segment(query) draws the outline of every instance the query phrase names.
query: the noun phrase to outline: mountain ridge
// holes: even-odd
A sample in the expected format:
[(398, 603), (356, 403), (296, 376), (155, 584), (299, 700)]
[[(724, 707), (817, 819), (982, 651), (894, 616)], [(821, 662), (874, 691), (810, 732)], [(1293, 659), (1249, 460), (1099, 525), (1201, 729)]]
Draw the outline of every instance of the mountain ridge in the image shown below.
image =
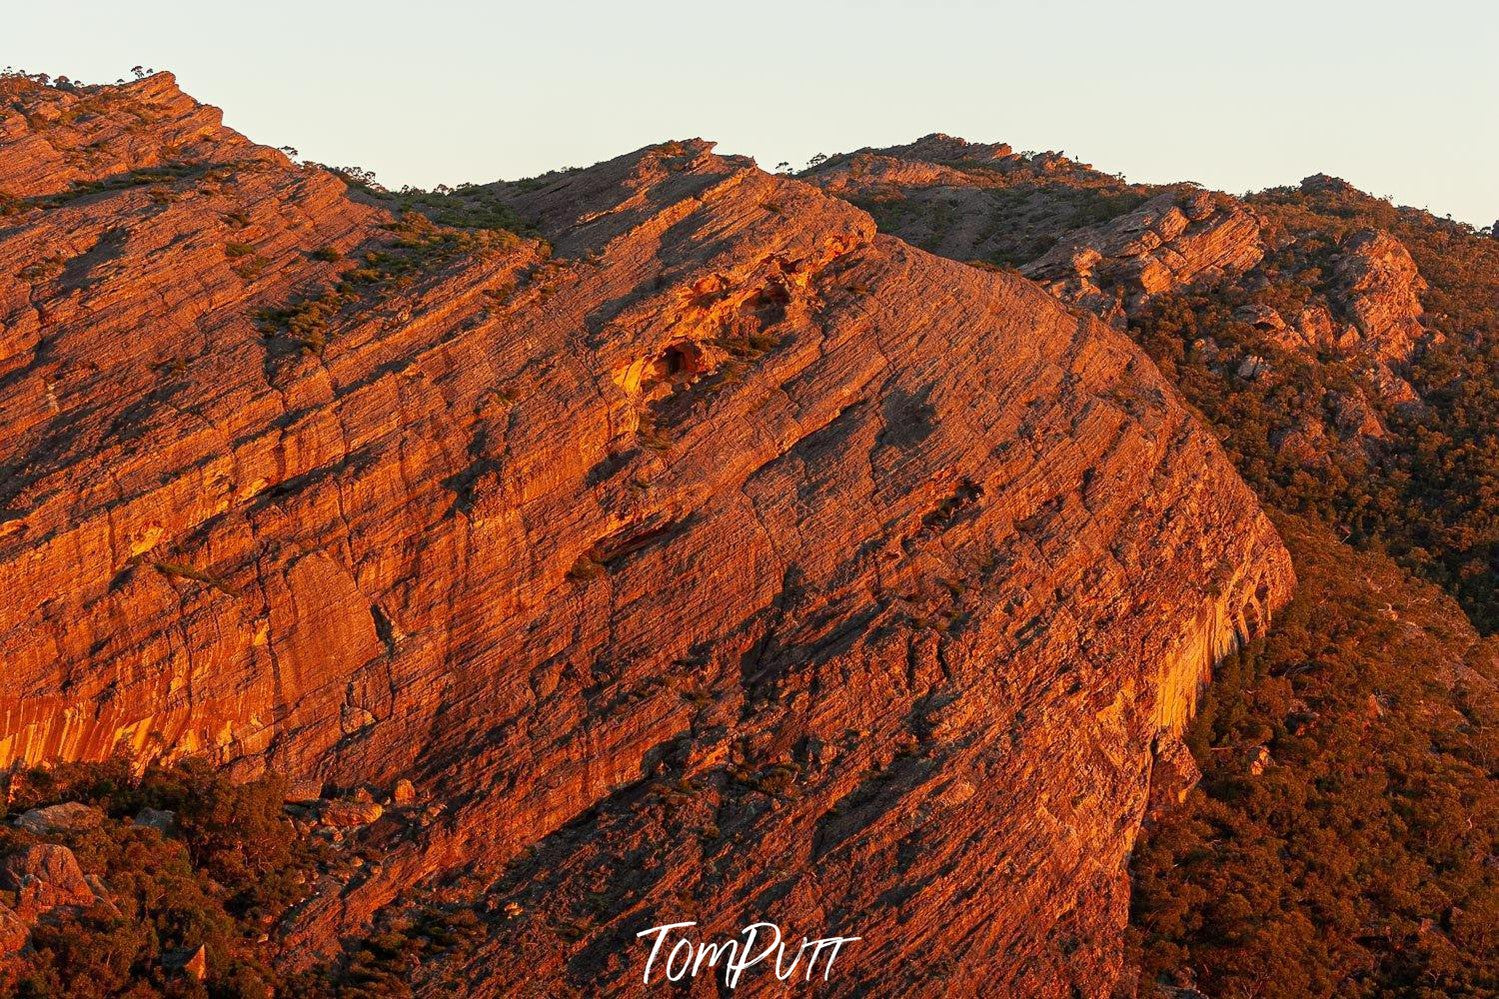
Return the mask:
[[(393, 192), (250, 143), (161, 74), (115, 88), (0, 80), (0, 415), (14, 432), (0, 445), (0, 649), (10, 669), (0, 708), (6, 799), (41, 805), (49, 767), (130, 754), (136, 767), (207, 759), (259, 798), (267, 773), (294, 778), (276, 820), (327, 846), (255, 943), (225, 944), (260, 971), (337, 984), (391, 926), (427, 925), (432, 905), (471, 916), (464, 944), (393, 980), (419, 992), (628, 994), (640, 969), (636, 931), (678, 917), (724, 937), (755, 917), (865, 938), (841, 959), (835, 991), (943, 995), (976, 970), (994, 994), (1137, 994), (1201, 986), (1232, 995), (1277, 961), (1297, 995), (1374, 994), (1418, 979), (1459, 995), (1485, 975), (1485, 832), (1492, 829), (1493, 601), (1493, 346), (1499, 254), (1481, 232), (1384, 203), (1324, 174), (1241, 199), (1187, 185), (1133, 185), (1066, 158), (941, 137), (829, 158), (795, 180), (694, 139), (657, 144), (586, 168), (450, 191)], [(136, 835), (122, 804), (73, 788), (108, 813), (86, 830), (53, 829), (36, 814), (0, 838), (0, 887), (45, 874), (58, 891), (0, 897), (0, 948), (20, 962), (122, 890), (92, 837)], [(1295, 858), (1297, 877), (1264, 866), (1273, 852)], [(1294, 939), (1309, 924), (1328, 929), (1325, 947)], [(1276, 626), (1300, 567), (1309, 583)], [(1139, 887), (1127, 955), (1131, 864)]]

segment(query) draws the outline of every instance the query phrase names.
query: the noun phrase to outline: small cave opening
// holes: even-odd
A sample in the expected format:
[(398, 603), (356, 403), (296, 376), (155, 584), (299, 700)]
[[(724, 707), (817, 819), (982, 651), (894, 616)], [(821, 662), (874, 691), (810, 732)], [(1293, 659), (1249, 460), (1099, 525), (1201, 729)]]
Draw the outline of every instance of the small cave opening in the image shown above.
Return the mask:
[(648, 381), (673, 381), (684, 378), (690, 378), (703, 373), (708, 369), (701, 347), (688, 341), (668, 346), (657, 359), (650, 365)]

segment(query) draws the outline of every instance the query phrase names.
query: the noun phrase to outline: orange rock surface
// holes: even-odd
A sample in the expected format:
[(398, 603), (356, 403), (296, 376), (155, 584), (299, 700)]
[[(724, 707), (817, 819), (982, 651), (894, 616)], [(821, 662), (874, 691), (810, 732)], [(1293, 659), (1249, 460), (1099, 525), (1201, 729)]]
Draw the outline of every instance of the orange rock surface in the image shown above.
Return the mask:
[(9, 431), (0, 441), (0, 762), (205, 753), (245, 776), (266, 768), (343, 785), (411, 780), (428, 810), (418, 826), (387, 813), (362, 833), (388, 850), (380, 867), (308, 901), (287, 941), (302, 954), (326, 947), (418, 881), (456, 874), (481, 909), (503, 913), (464, 979), (474, 994), (630, 994), (645, 956), (633, 934), (659, 922), (694, 919), (719, 937), (762, 917), (806, 935), (860, 935), (835, 975), (837, 993), (1104, 995), (1117, 972), (1127, 896), (1125, 860), (1147, 801), (1154, 750), (1173, 740), (1213, 659), (1263, 626), (1294, 582), (1284, 548), (1250, 493), (1137, 347), (1017, 276), (981, 272), (879, 234), (863, 210), (694, 141), (653, 147), (580, 171), (479, 191), (528, 219), (546, 239), (447, 229), (246, 141), (163, 77), (75, 93), (9, 80), (0, 133), (0, 418)]

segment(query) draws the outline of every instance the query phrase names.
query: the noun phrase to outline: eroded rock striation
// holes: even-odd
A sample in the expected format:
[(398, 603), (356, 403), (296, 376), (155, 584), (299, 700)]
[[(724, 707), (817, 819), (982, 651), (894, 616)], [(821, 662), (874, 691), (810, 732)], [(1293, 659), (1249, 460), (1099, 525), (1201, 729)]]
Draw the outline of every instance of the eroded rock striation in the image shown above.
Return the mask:
[(1212, 661), (1264, 625), (1293, 583), (1286, 551), (1250, 493), (1144, 355), (1123, 336), (1018, 277), (975, 270), (881, 234), (863, 210), (694, 141), (655, 146), (578, 172), (464, 192), (462, 206), (517, 213), (540, 237), (437, 222), (245, 141), (163, 77), (76, 92), (8, 80), (1, 142), (8, 197), (0, 240), (0, 558), (1, 762), (206, 753), (241, 775), (271, 768), (311, 782), (409, 786), (425, 808), (370, 809), (357, 835), (386, 858), (348, 883), (320, 886), (284, 934), (291, 955), (327, 949), (417, 882), (440, 880), (491, 916), (488, 941), (460, 976), (473, 993), (630, 993), (644, 960), (635, 932), (689, 918), (719, 937), (764, 917), (794, 933), (862, 935), (840, 964), (836, 991), (944, 995), (958, 978), (989, 994), (1104, 995), (1118, 972), (1127, 894), (1125, 860), (1146, 804), (1153, 760), (1182, 727)]

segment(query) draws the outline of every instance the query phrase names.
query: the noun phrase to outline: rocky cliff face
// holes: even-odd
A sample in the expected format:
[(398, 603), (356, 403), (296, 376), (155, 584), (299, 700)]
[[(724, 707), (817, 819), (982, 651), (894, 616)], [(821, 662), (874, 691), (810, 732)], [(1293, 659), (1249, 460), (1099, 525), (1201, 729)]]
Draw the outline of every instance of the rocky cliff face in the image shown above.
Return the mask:
[[(374, 810), (360, 837), (385, 860), (348, 881), (320, 886), (285, 937), (293, 948), (325, 949), (418, 881), (439, 879), (491, 915), (489, 942), (462, 976), (477, 994), (629, 991), (645, 956), (633, 934), (655, 923), (697, 919), (705, 936), (772, 918), (794, 933), (862, 935), (838, 968), (837, 989), (941, 995), (963, 982), (993, 994), (1104, 995), (1118, 970), (1127, 855), (1145, 805), (1154, 750), (1174, 738), (1213, 659), (1263, 626), (1293, 584), (1286, 553), (1252, 496), (1141, 352), (1107, 325), (1069, 311), (1031, 282), (938, 258), (883, 234), (863, 210), (695, 142), (666, 144), (536, 183), (473, 190), (429, 213), (469, 224), (443, 226), (246, 141), (163, 77), (75, 93), (8, 80), (1, 143), (8, 197), (0, 237), (0, 470), (0, 653), (9, 675), (0, 700), (0, 762), (202, 752), (242, 775), (268, 768), (343, 786), (410, 779), (429, 808), (419, 825)], [(546, 241), (473, 225), (504, 211), (531, 220)]]
[[(976, 261), (1017, 265), (1140, 342), (1214, 429), (1260, 496), (1283, 511), (1311, 512), (1315, 521), (1283, 520), (1303, 586), (1264, 644), (1220, 663), (1204, 709), (1187, 732), (1192, 752), (1159, 751), (1152, 776), (1153, 821), (1133, 855), (1132, 964), (1141, 974), (1119, 992), (1145, 996), (1252, 995), (1265, 991), (1268, 967), (1278, 995), (1472, 994), (1493, 979), (1494, 948), (1466, 922), (1494, 893), (1495, 871), (1483, 864), (1495, 826), (1491, 773), (1495, 610), (1494, 460), (1495, 373), (1499, 259), (1483, 231), (1365, 195), (1342, 180), (1319, 175), (1241, 198), (1203, 196), (1257, 220), (1235, 242), (1243, 263), (1223, 268), (1161, 270), (1153, 287), (1134, 279), (1191, 231), (1178, 223), (1162, 233), (1129, 217), (1158, 217), (1173, 191), (1075, 231), (1062, 227), (1049, 251)], [(1105, 178), (1074, 175), (1027, 181), (1042, 189), (1010, 200), (998, 171), (972, 164), (920, 177), (919, 163), (886, 167), (907, 184), (861, 189), (837, 179), (826, 185), (870, 206), (883, 227), (964, 259), (953, 233), (1026, 231), (1036, 204), (1063, 204), (1058, 188), (1108, 190)], [(1395, 568), (1387, 551), (1462, 601), (1461, 607)], [(1367, 891), (1370, 878), (1424, 886), (1421, 893)], [(1118, 262), (1125, 281), (1090, 279)], [(837, 175), (843, 159), (812, 176)]]

